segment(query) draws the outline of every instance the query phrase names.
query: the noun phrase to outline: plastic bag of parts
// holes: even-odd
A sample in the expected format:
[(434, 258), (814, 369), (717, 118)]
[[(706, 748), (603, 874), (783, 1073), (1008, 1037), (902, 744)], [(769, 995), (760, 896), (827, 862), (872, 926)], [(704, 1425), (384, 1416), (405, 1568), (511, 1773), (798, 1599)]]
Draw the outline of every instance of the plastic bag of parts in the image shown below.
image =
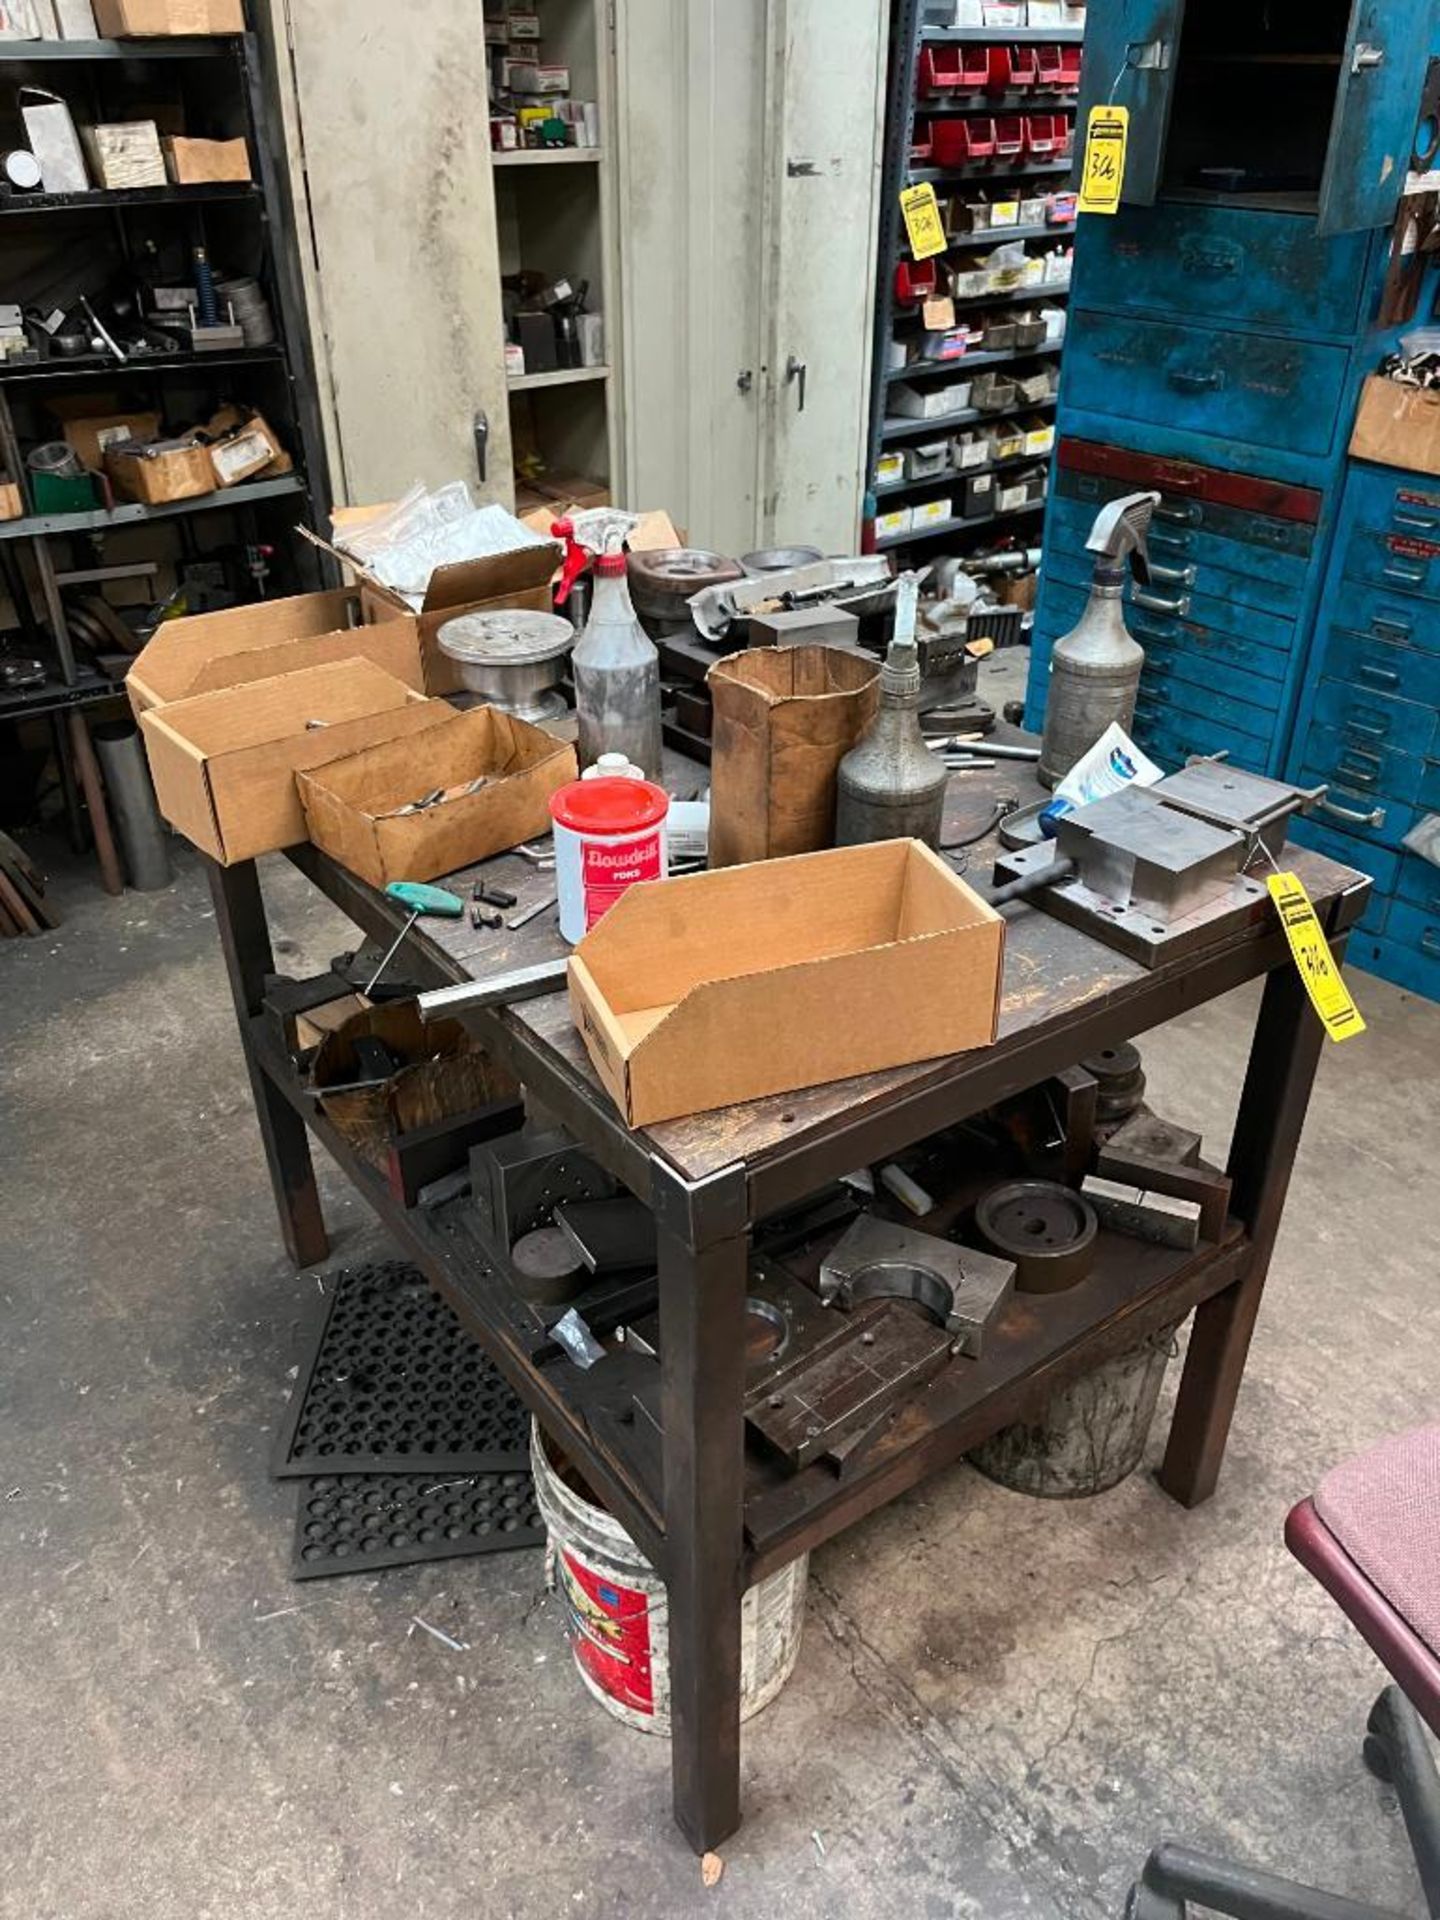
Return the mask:
[(1060, 820), (1076, 810), (1121, 791), (1131, 783), (1146, 787), (1155, 785), (1165, 777), (1164, 771), (1139, 750), (1119, 724), (1113, 722), (1091, 749), (1078, 761), (1055, 791), (1054, 799), (1041, 816), (1041, 828), (1048, 839), (1056, 837)]
[(467, 484), (457, 480), (431, 493), (416, 483), (396, 506), (380, 518), (346, 534), (342, 548), (385, 586), (419, 609), (436, 569), (545, 543), (542, 538), (500, 506), (475, 507)]

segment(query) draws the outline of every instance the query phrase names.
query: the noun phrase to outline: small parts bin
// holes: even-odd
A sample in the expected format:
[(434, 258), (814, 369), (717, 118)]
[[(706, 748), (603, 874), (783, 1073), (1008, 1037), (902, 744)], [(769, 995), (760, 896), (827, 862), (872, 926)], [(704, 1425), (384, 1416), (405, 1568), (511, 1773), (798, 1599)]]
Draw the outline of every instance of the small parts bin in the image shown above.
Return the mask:
[(918, 72), (918, 92), (926, 99), (953, 92), (980, 90), (986, 86), (989, 73), (988, 48), (956, 44), (923, 47)]
[(919, 262), (901, 259), (896, 268), (895, 300), (898, 306), (919, 306), (936, 295), (938, 284), (938, 265), (935, 259)]
[(988, 72), (987, 91), (998, 94), (1029, 89), (1035, 86), (1038, 80), (1038, 49), (1031, 46), (994, 45), (988, 49)]
[(975, 116), (964, 118), (937, 120), (932, 127), (933, 157), (936, 165), (943, 167), (961, 166), (976, 161), (992, 159), (995, 155), (995, 122), (987, 116)]

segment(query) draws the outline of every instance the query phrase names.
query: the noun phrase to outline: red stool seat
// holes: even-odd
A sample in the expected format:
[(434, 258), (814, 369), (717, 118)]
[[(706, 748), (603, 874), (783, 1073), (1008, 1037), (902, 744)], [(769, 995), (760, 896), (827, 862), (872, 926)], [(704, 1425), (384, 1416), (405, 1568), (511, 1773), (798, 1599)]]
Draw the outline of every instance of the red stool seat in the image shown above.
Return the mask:
[(1390, 1438), (1366, 1453), (1333, 1469), (1322, 1481), (1313, 1499), (1319, 1516), (1359, 1568), (1429, 1648), (1440, 1654), (1440, 1424)]

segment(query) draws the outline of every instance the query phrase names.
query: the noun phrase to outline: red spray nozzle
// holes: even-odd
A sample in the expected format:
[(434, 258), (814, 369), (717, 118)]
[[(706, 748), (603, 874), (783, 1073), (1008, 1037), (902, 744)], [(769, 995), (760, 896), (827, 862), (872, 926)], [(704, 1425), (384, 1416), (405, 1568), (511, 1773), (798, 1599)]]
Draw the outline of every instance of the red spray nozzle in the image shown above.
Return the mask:
[(552, 523), (552, 535), (565, 544), (565, 556), (559, 580), (554, 593), (554, 603), (558, 606), (565, 606), (576, 583), (586, 571), (590, 563), (590, 555), (576, 539), (573, 521), (568, 517), (562, 517)]

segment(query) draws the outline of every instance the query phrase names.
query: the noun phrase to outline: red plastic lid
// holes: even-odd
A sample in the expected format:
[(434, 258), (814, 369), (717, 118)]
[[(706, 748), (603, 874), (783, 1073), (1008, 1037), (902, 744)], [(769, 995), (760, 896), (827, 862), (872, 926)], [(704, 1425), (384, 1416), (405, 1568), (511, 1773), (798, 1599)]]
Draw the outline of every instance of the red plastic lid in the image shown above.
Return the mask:
[(573, 782), (551, 795), (549, 805), (554, 820), (578, 833), (620, 834), (640, 831), (664, 820), (671, 804), (669, 795), (655, 784), (622, 777), (601, 777)]
[(627, 573), (628, 563), (626, 555), (622, 553), (615, 554), (608, 553), (598, 556), (595, 565), (595, 571), (599, 577), (621, 577)]

